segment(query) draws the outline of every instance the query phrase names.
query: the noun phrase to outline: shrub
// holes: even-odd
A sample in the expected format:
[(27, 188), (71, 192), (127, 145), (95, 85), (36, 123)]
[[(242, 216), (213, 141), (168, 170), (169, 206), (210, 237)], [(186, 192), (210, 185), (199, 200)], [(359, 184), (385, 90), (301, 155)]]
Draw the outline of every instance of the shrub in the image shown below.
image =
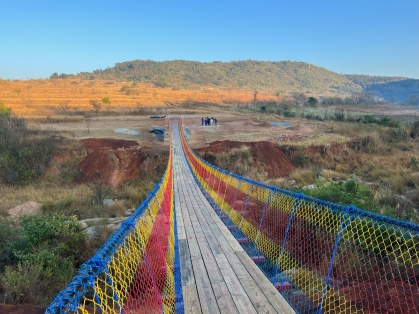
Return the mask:
[(110, 105), (111, 103), (111, 101), (109, 97), (103, 97), (102, 100), (103, 103), (107, 105)]
[(93, 204), (104, 206), (103, 204), (103, 200), (110, 196), (112, 193), (112, 189), (103, 182), (101, 180), (99, 183), (92, 185), (92, 192), (93, 190), (92, 200)]
[(304, 191), (307, 195), (332, 202), (344, 205), (353, 205), (363, 209), (376, 210), (378, 209), (378, 204), (373, 198), (373, 193), (369, 188), (358, 183), (354, 180), (349, 180), (345, 182), (341, 181), (334, 183), (332, 182), (324, 184), (323, 182), (317, 181), (315, 189), (309, 190)]
[[(75, 217), (62, 215), (47, 215), (43, 216), (21, 216), (20, 224), (15, 227), (16, 231), (9, 234), (0, 233), (1, 238), (0, 252), (3, 273), (0, 277), (0, 283), (5, 293), (5, 301), (11, 303), (34, 303), (40, 305), (46, 305), (68, 282), (74, 274), (75, 269), (85, 260), (85, 253), (87, 246), (85, 233), (79, 233), (80, 225)], [(1, 224), (2, 230), (10, 230), (10, 221), (4, 220)]]
[(52, 160), (53, 156), (63, 139), (59, 137), (52, 131), (45, 131), (33, 130), (28, 127), (25, 120), (14, 115), (8, 110), (5, 111), (0, 107), (0, 142), (0, 182), (11, 185), (28, 183), (32, 179), (42, 176)]
[(312, 170), (308, 169), (297, 169), (291, 173), (290, 178), (291, 180), (295, 180), (298, 186), (299, 185), (300, 186), (312, 184), (314, 183), (316, 179), (315, 175)]
[(136, 204), (138, 204), (144, 200), (145, 199), (144, 195), (145, 194), (141, 192), (141, 190), (132, 186), (126, 186), (123, 188), (123, 192), (124, 198), (127, 197), (131, 200)]
[(294, 110), (284, 110), (283, 115), (286, 117), (295, 117), (296, 115), (296, 111)]
[(414, 121), (410, 129), (410, 137), (414, 139), (417, 139), (419, 136), (419, 120), (415, 120), (417, 121)]
[(109, 206), (108, 206), (107, 210), (109, 214), (110, 217), (120, 217), (125, 215), (126, 209), (124, 202), (119, 201), (115, 201)]
[(386, 117), (382, 117), (378, 122), (378, 124), (387, 126), (395, 128), (399, 128), (400, 126), (400, 121), (384, 116)]
[(376, 123), (378, 122), (373, 115), (364, 115), (362, 118), (364, 123), (368, 124), (372, 123)]
[(296, 165), (297, 166), (304, 166), (307, 160), (306, 149), (305, 147), (298, 147), (296, 153), (294, 160), (294, 162)]
[(345, 116), (343, 112), (335, 112), (335, 120), (338, 121), (343, 121), (345, 120)]
[(419, 164), (419, 163), (418, 159), (414, 156), (412, 156), (410, 160), (411, 164), (413, 168), (417, 168)]
[(125, 92), (129, 90), (129, 87), (125, 85), (123, 86), (122, 86), (120, 90), (121, 92)]

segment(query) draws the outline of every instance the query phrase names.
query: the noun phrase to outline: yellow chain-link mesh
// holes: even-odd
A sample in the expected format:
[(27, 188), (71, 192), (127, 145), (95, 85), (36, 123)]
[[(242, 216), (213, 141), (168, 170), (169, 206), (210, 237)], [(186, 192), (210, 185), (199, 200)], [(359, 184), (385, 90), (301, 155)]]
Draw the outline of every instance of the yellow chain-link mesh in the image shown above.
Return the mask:
[(220, 219), (224, 215), (228, 218), (229, 224), (234, 224), (252, 244), (248, 254), (261, 253), (270, 261), (257, 260), (258, 265), (273, 282), (283, 284), (279, 289), (286, 288), (282, 293), (297, 310), (327, 313), (419, 313), (419, 226), (406, 222), (393, 220), (351, 207), (346, 208), (306, 197), (303, 195), (277, 189), (230, 174), (214, 167), (200, 159), (187, 145), (186, 140), (182, 137), (182, 142), (189, 164), (198, 181), (220, 210)]
[[(176, 253), (175, 249), (174, 208), (172, 178), (172, 153), (170, 152), (169, 160), (166, 172), (161, 181), (149, 197), (147, 203), (143, 203), (137, 210), (140, 216), (131, 222), (128, 218), (126, 224), (128, 231), (120, 236), (114, 234), (86, 265), (85, 269), (98, 275), (86, 276), (86, 271), (81, 271), (73, 280), (66, 290), (62, 291), (47, 310), (47, 313), (61, 313), (65, 312), (92, 313), (175, 313), (176, 294), (174, 273)], [(65, 298), (72, 301), (67, 303)], [(80, 297), (76, 297), (79, 292)]]

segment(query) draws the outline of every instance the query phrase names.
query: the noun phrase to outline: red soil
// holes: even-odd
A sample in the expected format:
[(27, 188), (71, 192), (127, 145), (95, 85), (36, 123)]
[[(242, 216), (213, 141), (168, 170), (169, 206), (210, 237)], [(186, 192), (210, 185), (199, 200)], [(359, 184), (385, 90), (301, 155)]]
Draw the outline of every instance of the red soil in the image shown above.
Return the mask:
[(140, 165), (146, 158), (138, 145), (137, 141), (132, 141), (116, 139), (103, 139), (91, 138), (82, 141), (88, 153), (86, 157), (80, 162), (79, 167), (81, 171), (82, 179), (82, 183), (95, 182), (100, 180), (114, 187), (118, 186), (122, 181), (137, 179), (140, 175)]
[(236, 148), (240, 148), (244, 146), (250, 148), (252, 157), (262, 162), (265, 170), (268, 174), (268, 178), (287, 177), (295, 168), (289, 157), (286, 156), (278, 146), (271, 142), (264, 141), (260, 142), (240, 142), (227, 140), (225, 141), (216, 141), (210, 144), (209, 146), (194, 150), (198, 153), (224, 153)]

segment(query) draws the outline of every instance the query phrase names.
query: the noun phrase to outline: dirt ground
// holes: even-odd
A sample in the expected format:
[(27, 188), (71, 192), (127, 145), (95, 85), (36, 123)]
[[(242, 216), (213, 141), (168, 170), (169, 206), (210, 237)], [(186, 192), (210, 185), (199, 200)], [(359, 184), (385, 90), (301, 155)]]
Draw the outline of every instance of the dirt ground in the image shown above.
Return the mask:
[[(82, 120), (75, 122), (45, 123), (37, 125), (42, 129), (53, 129), (70, 138), (80, 140), (85, 148), (86, 154), (79, 164), (82, 183), (95, 182), (99, 180), (105, 182), (115, 188), (122, 182), (129, 180), (134, 180), (140, 177), (140, 167), (146, 158), (148, 152), (169, 152), (169, 142), (167, 138), (163, 141), (148, 131), (154, 127), (167, 128), (168, 119), (153, 119), (148, 116), (99, 116), (91, 119), (88, 133), (86, 122)], [(228, 151), (233, 148), (241, 147), (243, 142), (252, 149), (253, 158), (262, 162), (265, 166), (265, 171), (269, 174), (269, 178), (286, 177), (294, 168), (292, 162), (278, 149), (276, 144), (290, 144), (303, 143), (317, 138), (323, 127), (315, 122), (302, 123), (294, 119), (290, 121), (283, 120), (274, 122), (286, 123), (286, 126), (272, 126), (266, 121), (229, 114), (218, 114), (218, 126), (201, 126), (201, 116), (195, 115), (183, 115), (183, 123), (187, 127), (188, 141), (193, 149), (203, 149), (208, 152)], [(123, 128), (139, 133), (139, 135), (133, 135), (114, 131)], [(178, 119), (180, 116), (173, 116), (172, 119)]]
[(228, 141), (217, 141), (212, 143), (208, 146), (200, 149), (195, 149), (199, 153), (203, 153), (210, 152), (214, 153), (219, 152), (227, 152), (236, 148), (240, 148), (244, 146), (250, 148), (252, 157), (262, 162), (268, 178), (276, 178), (285, 177), (292, 173), (296, 168), (288, 156), (287, 156), (281, 151), (279, 147), (276, 147), (273, 143), (265, 141), (257, 142), (244, 142)]
[(119, 139), (86, 139), (82, 141), (87, 151), (87, 156), (80, 162), (79, 166), (82, 179), (82, 183), (95, 182), (99, 180), (109, 183), (114, 188), (124, 181), (137, 179), (140, 175), (140, 165), (146, 159), (136, 141), (123, 140)]
[[(243, 142), (269, 141), (280, 145), (309, 146), (347, 142), (351, 138), (328, 132), (335, 122), (311, 120), (299, 118), (286, 118), (281, 116), (253, 113), (243, 113), (230, 110), (224, 112), (218, 108), (209, 107), (207, 114), (183, 114), (184, 125), (190, 130), (189, 142), (192, 148), (202, 148), (215, 141), (229, 140)], [(89, 138), (108, 138), (130, 140), (134, 140), (141, 146), (148, 146), (158, 149), (168, 149), (168, 142), (161, 142), (149, 131), (154, 127), (164, 127), (167, 119), (152, 119), (148, 116), (128, 115), (114, 116), (100, 116), (92, 117), (88, 133), (86, 121), (81, 118), (76, 121), (53, 123), (40, 123), (36, 125), (42, 129), (52, 129), (62, 132), (68, 137), (82, 140)], [(381, 107), (365, 110), (365, 114), (371, 114), (386, 115), (403, 120), (406, 114), (411, 119), (418, 116), (419, 111), (410, 107), (402, 108), (394, 106), (379, 106)], [(213, 115), (218, 121), (218, 126), (201, 126), (201, 118)], [(126, 128), (133, 131), (140, 131), (141, 135), (132, 135), (115, 132), (119, 128)], [(271, 126), (270, 122), (288, 123), (290, 126)], [(179, 116), (171, 116), (171, 118), (179, 119)]]
[[(183, 115), (183, 121), (191, 148), (204, 152), (224, 152), (244, 145), (251, 148), (253, 158), (261, 161), (264, 165), (269, 178), (276, 178), (288, 176), (295, 168), (290, 159), (281, 152), (278, 146), (289, 145), (297, 145), (312, 146), (322, 142), (345, 142), (349, 139), (336, 134), (325, 133), (328, 127), (325, 123), (295, 119), (289, 120), (285, 119), (268, 121), (242, 115), (225, 114), (217, 115), (218, 125), (204, 126), (201, 123), (202, 116), (194, 115)], [(82, 120), (78, 122), (45, 123), (38, 126), (43, 129), (54, 129), (71, 138), (81, 140), (86, 150), (87, 154), (79, 165), (83, 183), (95, 182), (98, 178), (114, 187), (118, 186), (121, 182), (138, 178), (140, 166), (145, 159), (144, 150), (160, 152), (169, 152), (169, 142), (167, 138), (163, 141), (148, 131), (154, 127), (167, 128), (168, 119), (153, 119), (146, 116), (100, 116), (92, 119), (88, 134), (86, 122)], [(123, 128), (139, 132), (139, 136), (114, 131)], [(268, 122), (278, 122), (279, 126), (273, 126)], [(172, 119), (178, 119), (180, 116), (173, 116)]]
[[(42, 129), (50, 129), (62, 132), (68, 137), (81, 140), (91, 138), (106, 138), (132, 140), (137, 141), (139, 145), (143, 146), (146, 145), (161, 146), (162, 143), (157, 140), (153, 133), (148, 132), (154, 127), (160, 128), (165, 126), (165, 119), (153, 119), (143, 116), (99, 116), (91, 118), (89, 129), (89, 133), (87, 129), (87, 123), (82, 119), (76, 122), (44, 123), (37, 124)], [(142, 132), (140, 135), (133, 135), (116, 132), (115, 129), (120, 129), (125, 128), (130, 130)], [(167, 144), (162, 146), (169, 146)]]
[[(293, 145), (303, 145), (308, 146), (320, 142), (325, 143), (345, 141), (349, 139), (336, 134), (325, 133), (328, 127), (327, 123), (316, 121), (283, 118), (279, 120), (275, 119), (265, 121), (255, 118), (238, 115), (226, 114), (222, 116), (216, 116), (219, 126), (201, 126), (201, 116), (195, 115), (184, 115), (184, 124), (190, 132), (189, 142), (192, 148), (202, 148), (215, 141), (227, 140), (245, 142), (268, 141), (275, 143), (293, 142)], [(88, 133), (86, 122), (80, 118), (80, 122), (42, 123), (38, 125), (41, 129), (52, 129), (61, 132), (69, 137), (81, 140), (91, 138), (104, 138), (134, 140), (141, 146), (150, 146), (154, 148), (168, 149), (169, 143), (158, 140), (155, 135), (148, 132), (154, 127), (165, 127), (165, 119), (152, 119), (147, 116), (101, 116), (92, 118)], [(119, 128), (125, 128), (135, 131), (141, 131), (140, 135), (132, 135), (115, 132)], [(289, 126), (272, 126), (267, 122), (274, 122), (289, 123)], [(265, 115), (265, 119), (270, 118)]]

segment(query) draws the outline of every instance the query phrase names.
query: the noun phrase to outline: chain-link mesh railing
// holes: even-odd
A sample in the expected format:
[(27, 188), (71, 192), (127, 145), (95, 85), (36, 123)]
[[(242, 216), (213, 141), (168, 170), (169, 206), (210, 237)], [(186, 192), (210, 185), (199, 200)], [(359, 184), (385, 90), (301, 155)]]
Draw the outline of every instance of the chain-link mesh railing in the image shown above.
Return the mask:
[(165, 174), (147, 198), (95, 254), (92, 258), (82, 265), (79, 272), (65, 289), (61, 291), (47, 309), (45, 313), (183, 313), (183, 301), (180, 280), (180, 265), (177, 247), (176, 226), (174, 207), (172, 171), (172, 156), (171, 153)]
[(362, 210), (352, 206), (345, 207), (260, 183), (230, 173), (205, 162), (190, 149), (183, 136), (182, 143), (190, 166), (202, 190), (220, 217), (259, 267), (298, 313), (419, 313), (419, 226), (408, 222), (394, 219)]

